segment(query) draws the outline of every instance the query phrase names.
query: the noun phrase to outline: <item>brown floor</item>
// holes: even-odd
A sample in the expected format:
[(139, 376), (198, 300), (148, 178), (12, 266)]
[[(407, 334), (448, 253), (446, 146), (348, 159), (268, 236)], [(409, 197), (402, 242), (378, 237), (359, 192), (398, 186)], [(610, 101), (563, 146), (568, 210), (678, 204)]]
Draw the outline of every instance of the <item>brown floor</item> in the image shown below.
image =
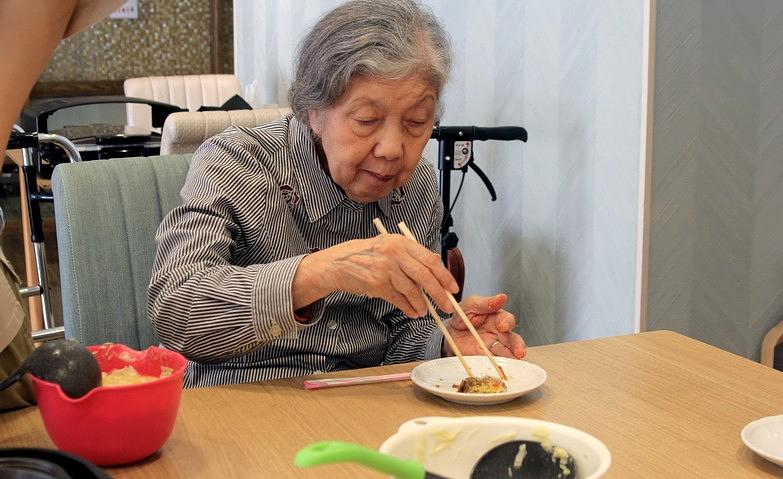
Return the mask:
[[(60, 291), (60, 281), (55, 226), (53, 218), (46, 218), (43, 223), (47, 266), (47, 272), (50, 289), (50, 300), (56, 325), (62, 325), (62, 305)], [(3, 251), (24, 283), (27, 284), (24, 253), (24, 241), (30, 241), (29, 237), (23, 239), (21, 223), (18, 218), (7, 217), (1, 240)], [(31, 301), (40, 301), (38, 297), (32, 297)]]

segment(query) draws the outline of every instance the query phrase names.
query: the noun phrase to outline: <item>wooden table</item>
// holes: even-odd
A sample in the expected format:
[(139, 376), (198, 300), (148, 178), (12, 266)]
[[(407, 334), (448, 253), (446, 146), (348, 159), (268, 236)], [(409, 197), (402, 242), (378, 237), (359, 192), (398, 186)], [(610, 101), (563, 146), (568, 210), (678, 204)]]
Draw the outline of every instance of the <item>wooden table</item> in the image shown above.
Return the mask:
[[(138, 465), (108, 469), (117, 478), (202, 477), (326, 477), (333, 478), (382, 477), (353, 465), (331, 465), (301, 471), (291, 464), (297, 449), (309, 443), (326, 439), (348, 440), (377, 448), (401, 423), (419, 416), (499, 415), (537, 418), (577, 427), (603, 440), (614, 458), (607, 478), (712, 478), (782, 477), (783, 469), (757, 457), (741, 443), (740, 431), (747, 423), (759, 417), (783, 413), (783, 373), (672, 332), (664, 331), (530, 348), (527, 359), (548, 371), (548, 380), (537, 392), (503, 405), (475, 407), (452, 404), (418, 390), (408, 382), (401, 382), (305, 391), (300, 378), (184, 391), (174, 434), (159, 453)], [(0, 415), (0, 446), (52, 447), (35, 407)], [(414, 366), (407, 364), (327, 375), (335, 377), (407, 371)]]

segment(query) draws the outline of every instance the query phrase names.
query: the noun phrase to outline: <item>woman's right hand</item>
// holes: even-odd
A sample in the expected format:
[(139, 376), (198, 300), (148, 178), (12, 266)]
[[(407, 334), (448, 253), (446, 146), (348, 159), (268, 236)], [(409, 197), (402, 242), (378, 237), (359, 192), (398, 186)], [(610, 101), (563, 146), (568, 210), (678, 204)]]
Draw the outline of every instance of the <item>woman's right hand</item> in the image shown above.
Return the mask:
[(459, 289), (453, 277), (441, 261), (440, 256), (418, 243), (398, 234), (387, 234), (368, 239), (351, 240), (308, 255), (301, 261), (294, 278), (294, 309), (302, 308), (334, 291), (341, 291), (381, 298), (393, 304), (409, 317), (419, 317), (427, 314), (428, 310), (419, 288), (424, 289), (440, 309), (448, 313), (454, 311), (444, 289), (456, 294)]

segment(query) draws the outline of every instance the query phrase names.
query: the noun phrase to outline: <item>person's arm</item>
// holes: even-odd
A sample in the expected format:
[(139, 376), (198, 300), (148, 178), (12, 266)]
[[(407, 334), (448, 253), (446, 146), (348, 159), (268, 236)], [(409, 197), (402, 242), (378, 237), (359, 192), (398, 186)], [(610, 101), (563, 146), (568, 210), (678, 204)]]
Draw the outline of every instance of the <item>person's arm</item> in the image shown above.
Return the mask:
[(52, 56), (61, 39), (71, 35), (89, 26), (115, 10), (122, 4), (124, 0), (1, 0), (0, 5), (0, 56), (3, 62), (0, 72), (0, 161), (4, 156), (12, 125), (19, 114), (35, 82)]
[(4, 157), (6, 148), (12, 125), (19, 114), (35, 82), (52, 56), (64, 33), (77, 3), (77, 0), (39, 1), (19, 0), (1, 0), (0, 5), (0, 56), (2, 63), (0, 70), (0, 162)]
[(77, 0), (76, 4), (63, 36), (68, 37), (79, 32), (118, 9), (123, 4), (125, 0)]
[[(233, 144), (229, 138), (212, 138), (197, 151), (182, 192), (183, 205), (173, 210), (162, 222), (157, 235), (158, 249), (150, 283), (148, 302), (150, 317), (163, 344), (198, 362), (222, 361), (245, 354), (281, 337), (296, 337), (298, 330), (305, 327), (296, 322), (291, 290), (294, 273), (303, 256), (296, 256), (263, 264), (240, 266), (231, 263), (232, 254), (243, 249), (256, 247), (260, 235), (267, 234), (270, 227), (265, 205), (274, 200), (268, 176), (251, 153)], [(324, 302), (316, 301), (311, 308), (309, 320), (314, 323), (321, 317)]]
[(417, 318), (427, 314), (427, 308), (421, 294), (422, 287), (436, 306), (444, 311), (451, 312), (452, 308), (445, 291), (458, 292), (458, 284), (442, 263), (437, 248), (442, 204), (437, 195), (437, 185), (434, 172), (430, 165), (422, 163), (414, 172), (405, 188), (411, 188), (407, 201), (412, 202), (423, 215), (430, 214), (424, 218), (412, 218), (409, 228), (415, 225), (423, 243), (409, 239), (400, 234), (377, 235), (371, 238), (349, 240), (312, 253), (303, 258), (294, 277), (293, 292), (295, 309), (302, 307), (335, 291), (342, 291), (374, 298), (381, 298), (398, 308), (400, 318)]

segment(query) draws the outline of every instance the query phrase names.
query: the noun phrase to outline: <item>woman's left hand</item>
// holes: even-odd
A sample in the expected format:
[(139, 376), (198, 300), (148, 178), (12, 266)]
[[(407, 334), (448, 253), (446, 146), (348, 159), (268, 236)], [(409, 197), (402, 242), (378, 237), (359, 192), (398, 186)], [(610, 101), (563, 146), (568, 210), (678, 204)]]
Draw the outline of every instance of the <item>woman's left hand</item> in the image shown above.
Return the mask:
[[(512, 331), (517, 323), (514, 315), (502, 309), (508, 297), (504, 294), (498, 294), (490, 297), (478, 296), (471, 296), (463, 300), (460, 305), (468, 318), (474, 326), (482, 340), (494, 355), (516, 359), (522, 359), (525, 355), (525, 343), (521, 336)], [(448, 329), (462, 355), (484, 355), (483, 351), (474, 339), (467, 326), (459, 316), (455, 314)], [(453, 356), (454, 353), (444, 339), (443, 348), (444, 356)]]

